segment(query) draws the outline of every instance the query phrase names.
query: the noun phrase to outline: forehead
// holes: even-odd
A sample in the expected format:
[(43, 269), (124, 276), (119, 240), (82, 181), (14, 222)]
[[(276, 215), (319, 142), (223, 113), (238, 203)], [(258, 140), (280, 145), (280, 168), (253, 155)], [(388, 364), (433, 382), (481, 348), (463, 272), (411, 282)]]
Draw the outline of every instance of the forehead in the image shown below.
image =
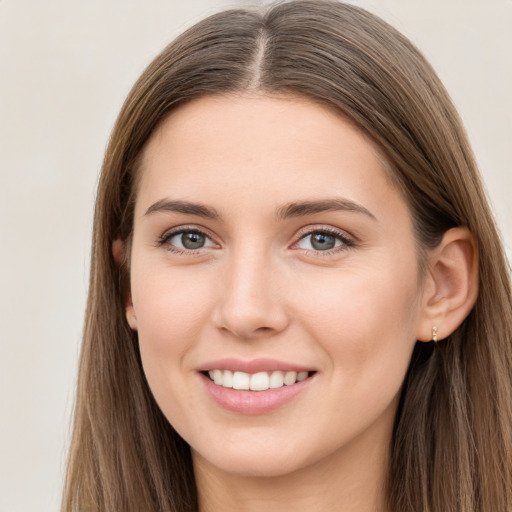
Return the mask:
[(252, 199), (259, 193), (261, 208), (266, 203), (320, 198), (328, 195), (340, 195), (372, 204), (378, 198), (382, 204), (393, 194), (393, 200), (401, 200), (388, 178), (385, 159), (371, 139), (340, 115), (323, 106), (303, 98), (286, 96), (244, 95), (202, 97), (178, 108), (165, 119), (153, 134), (143, 153), (137, 201), (138, 211), (169, 194), (182, 199), (195, 199), (207, 202), (237, 197)]

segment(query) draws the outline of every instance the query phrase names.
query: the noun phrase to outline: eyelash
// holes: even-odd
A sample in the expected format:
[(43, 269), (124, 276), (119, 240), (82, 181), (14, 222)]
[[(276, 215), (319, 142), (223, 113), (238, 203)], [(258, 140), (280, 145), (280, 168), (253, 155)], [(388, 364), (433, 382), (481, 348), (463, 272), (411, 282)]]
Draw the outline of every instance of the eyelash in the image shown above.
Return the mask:
[(303, 240), (313, 235), (318, 234), (332, 236), (337, 240), (342, 241), (340, 245), (330, 249), (321, 251), (322, 250), (298, 249), (305, 251), (309, 254), (312, 254), (316, 257), (327, 257), (344, 251), (352, 247), (355, 245), (354, 241), (341, 231), (333, 228), (324, 227), (318, 228), (306, 228), (299, 236), (298, 240), (292, 245), (295, 246)]
[(165, 233), (161, 236), (157, 242), (158, 247), (166, 246), (167, 250), (173, 253), (181, 255), (196, 255), (201, 254), (203, 247), (198, 249), (182, 249), (171, 244), (170, 245), (170, 240), (174, 237), (178, 235), (187, 233), (203, 235), (209, 240), (213, 239), (204, 231), (195, 227), (183, 226)]
[[(317, 234), (332, 236), (342, 243), (331, 249), (325, 250), (297, 249), (319, 257), (329, 256), (346, 250), (354, 246), (354, 241), (342, 232), (333, 228), (322, 227), (314, 229), (308, 229), (299, 234), (297, 241), (291, 246), (294, 247), (309, 236)], [(170, 244), (170, 240), (177, 235), (188, 233), (203, 235), (212, 242), (212, 238), (204, 231), (195, 227), (182, 226), (162, 235), (157, 242), (158, 247), (166, 246), (167, 250), (173, 253), (181, 255), (197, 255), (201, 254), (204, 247), (197, 249), (182, 249)]]

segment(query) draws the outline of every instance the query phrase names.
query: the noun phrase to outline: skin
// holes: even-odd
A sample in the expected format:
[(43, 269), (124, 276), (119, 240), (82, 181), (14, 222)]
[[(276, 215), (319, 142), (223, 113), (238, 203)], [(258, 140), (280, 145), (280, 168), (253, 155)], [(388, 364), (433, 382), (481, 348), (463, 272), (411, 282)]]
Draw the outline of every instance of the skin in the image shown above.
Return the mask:
[[(131, 297), (127, 306), (127, 320), (138, 333), (144, 370), (153, 394), (166, 417), (191, 447), (202, 511), (302, 510), (385, 511), (384, 490), (390, 441), (400, 391), (416, 339), (429, 339), (435, 279), (426, 280), (420, 273), (411, 217), (406, 202), (387, 176), (382, 156), (366, 136), (341, 117), (320, 106), (301, 98), (242, 95), (201, 98), (177, 109), (157, 128), (144, 152), (136, 204), (130, 261)], [(300, 394), (277, 410), (255, 415), (233, 413), (218, 406), (206, 393), (198, 367), (225, 356), (246, 360), (265, 357), (313, 368), (317, 372)], [(331, 210), (282, 218), (275, 213), (292, 202), (327, 200), (350, 201), (351, 209)], [(168, 200), (198, 203), (216, 211), (219, 219), (158, 208)], [(202, 230), (207, 236), (204, 246), (195, 251), (184, 249), (175, 230), (184, 229)], [(326, 229), (336, 232), (336, 247), (329, 251), (316, 250), (308, 233)]]

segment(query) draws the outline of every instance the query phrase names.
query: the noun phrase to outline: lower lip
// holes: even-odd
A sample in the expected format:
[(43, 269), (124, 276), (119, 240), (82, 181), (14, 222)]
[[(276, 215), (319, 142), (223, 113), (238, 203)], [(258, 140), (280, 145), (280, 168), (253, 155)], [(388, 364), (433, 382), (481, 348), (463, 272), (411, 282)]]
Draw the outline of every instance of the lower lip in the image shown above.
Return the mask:
[(216, 384), (203, 374), (200, 374), (204, 385), (210, 397), (220, 406), (229, 411), (249, 415), (263, 414), (272, 411), (281, 407), (292, 400), (300, 393), (307, 388), (313, 379), (313, 376), (289, 386), (285, 386), (278, 388), (259, 391), (235, 390), (231, 388), (227, 388)]

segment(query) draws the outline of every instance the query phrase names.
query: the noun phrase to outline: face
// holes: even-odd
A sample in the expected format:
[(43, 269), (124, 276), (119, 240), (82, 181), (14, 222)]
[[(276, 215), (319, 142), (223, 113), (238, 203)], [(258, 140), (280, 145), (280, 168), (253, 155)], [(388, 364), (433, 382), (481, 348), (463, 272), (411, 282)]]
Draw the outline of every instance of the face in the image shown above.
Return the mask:
[(282, 475), (317, 464), (333, 464), (350, 457), (368, 457), (368, 452), (389, 444), (399, 394), (415, 341), (421, 314), (421, 281), (410, 211), (385, 172), (383, 160), (373, 143), (352, 125), (325, 108), (299, 98), (240, 95), (202, 98), (177, 109), (154, 133), (144, 153), (136, 204), (131, 259), (131, 302), (127, 309), (128, 322), (137, 330), (145, 374), (155, 398), (170, 423), (192, 447), (194, 460), (240, 475)]

